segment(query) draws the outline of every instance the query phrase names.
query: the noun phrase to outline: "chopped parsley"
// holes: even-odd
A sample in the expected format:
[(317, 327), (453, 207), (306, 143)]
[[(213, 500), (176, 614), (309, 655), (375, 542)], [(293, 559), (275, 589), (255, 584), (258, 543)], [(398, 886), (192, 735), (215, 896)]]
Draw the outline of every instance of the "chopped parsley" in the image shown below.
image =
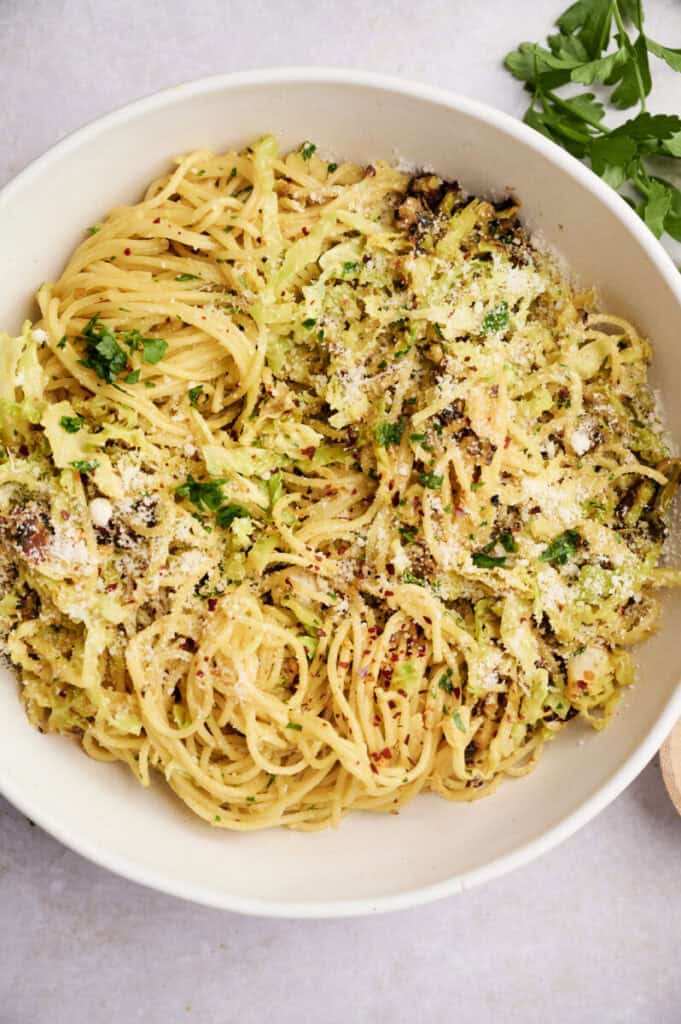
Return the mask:
[(452, 719), (455, 725), (458, 730), (464, 733), (467, 731), (458, 709), (455, 709), (452, 713)]
[(559, 565), (564, 565), (575, 555), (580, 538), (578, 533), (574, 530), (569, 529), (555, 538), (539, 556), (541, 561), (553, 563)]
[(405, 543), (410, 543), (414, 541), (417, 535), (417, 528), (412, 526), (403, 525), (397, 528), (401, 539)]
[(303, 143), (300, 151), (302, 156), (303, 160), (308, 161), (316, 151), (316, 145), (308, 141)]
[(493, 556), (484, 551), (472, 553), (472, 559), (473, 563), (476, 567), (486, 569), (501, 567), (505, 565), (506, 556)]
[(498, 540), (506, 552), (513, 553), (517, 551), (517, 546), (513, 537), (509, 531), (504, 531), (499, 536)]
[(402, 574), (401, 579), (402, 583), (413, 584), (422, 586), (426, 586), (426, 581), (423, 577), (418, 577), (409, 570), (405, 570)]
[(440, 488), (443, 482), (443, 476), (432, 472), (422, 472), (418, 474), (419, 483), (424, 487), (430, 489), (436, 489)]
[(438, 687), (446, 692), (450, 694), (453, 692), (452, 676), (453, 674), (451, 668), (447, 668), (438, 681)]
[(494, 306), (486, 315), (482, 322), (481, 329), (483, 334), (493, 334), (500, 333), (508, 327), (509, 321), (509, 310), (508, 305), (504, 300)]
[(126, 375), (124, 379), (124, 383), (129, 384), (135, 384), (139, 382), (141, 370), (137, 368)]
[(234, 520), (238, 518), (250, 518), (249, 512), (241, 506), (236, 504), (229, 504), (218, 508), (216, 518), (217, 526), (224, 528), (229, 527)]
[(197, 402), (203, 391), (203, 385), (200, 384), (193, 387), (188, 390), (188, 395), (190, 403), (192, 407), (197, 408)]
[(72, 434), (79, 432), (84, 422), (83, 417), (77, 415), (75, 416), (62, 416), (59, 421), (60, 425), (67, 433)]
[(197, 280), (201, 279), (196, 275), (191, 274), (187, 273), (182, 273), (175, 276), (175, 281), (180, 282), (185, 282)]
[[(160, 361), (167, 349), (167, 342), (161, 338), (145, 337), (136, 329), (117, 334), (109, 327), (101, 323), (98, 317), (93, 317), (84, 328), (81, 336), (85, 343), (85, 358), (79, 361), (82, 365), (93, 370), (99, 378), (111, 384), (115, 383), (120, 375), (128, 369), (128, 356), (120, 343), (124, 344), (131, 353), (141, 350), (143, 361), (148, 364), (154, 364)], [(127, 383), (136, 383), (134, 376), (132, 380), (125, 379)]]
[(327, 165), (327, 172), (330, 174), (334, 173), (337, 169), (337, 164), (333, 162), (332, 162)]
[(56, 347), (59, 349), (64, 349), (66, 345), (67, 341), (67, 335), (63, 335), (58, 342)]
[(286, 724), (286, 728), (291, 730), (298, 731), (302, 731), (302, 725), (296, 723), (290, 722)]
[[(472, 560), (475, 567), (488, 569), (501, 567), (505, 565), (506, 560), (506, 556), (496, 556), (491, 554), (497, 543), (497, 538), (493, 538), (481, 551), (472, 554)], [(503, 533), (499, 540), (505, 550), (510, 552), (516, 549), (510, 533)], [(513, 544), (513, 548), (506, 545)]]
[(100, 322), (98, 317), (93, 317), (87, 324), (82, 333), (82, 337), (85, 342), (85, 358), (79, 361), (84, 367), (92, 369), (98, 377), (108, 383), (113, 384), (128, 365), (128, 356), (119, 344), (113, 331), (108, 327)]
[(391, 445), (399, 445), (401, 441), (404, 429), (404, 421), (402, 417), (395, 423), (384, 421), (377, 425), (375, 432), (376, 439), (379, 446), (383, 447), (387, 447)]
[(142, 338), (142, 361), (148, 364), (156, 364), (162, 359), (168, 347), (167, 341), (161, 338)]
[(358, 272), (360, 268), (360, 264), (356, 261), (344, 261), (343, 264), (343, 273), (348, 274)]
[(310, 330), (316, 326), (317, 320), (314, 318), (306, 318), (302, 323), (302, 325), (305, 329)]
[(215, 511), (221, 507), (223, 500), (222, 486), (225, 480), (214, 480), (202, 483), (195, 480), (190, 473), (185, 482), (175, 489), (175, 493), (178, 497), (186, 498), (199, 509), (204, 508)]
[(69, 466), (83, 474), (87, 475), (95, 470), (98, 465), (97, 461), (76, 460), (69, 463)]
[(87, 230), (88, 234), (93, 235), (100, 231), (102, 226), (98, 225), (94, 225), (87, 228)]

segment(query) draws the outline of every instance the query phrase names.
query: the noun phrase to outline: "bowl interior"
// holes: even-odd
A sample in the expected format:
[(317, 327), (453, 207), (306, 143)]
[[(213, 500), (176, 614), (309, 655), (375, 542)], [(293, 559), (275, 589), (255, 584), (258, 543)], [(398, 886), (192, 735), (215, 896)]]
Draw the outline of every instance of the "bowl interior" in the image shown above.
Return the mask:
[[(65, 738), (39, 736), (25, 721), (11, 673), (2, 670), (0, 682), (0, 789), (32, 817), (74, 848), (122, 873), (176, 893), (234, 909), (276, 913), (340, 913), (403, 905), (479, 881), (516, 864), (571, 831), (618, 792), (655, 751), (678, 705), (681, 653), (672, 628), (681, 608), (681, 593), (667, 597), (660, 632), (639, 651), (641, 681), (626, 698), (610, 729), (598, 736), (578, 726), (566, 730), (547, 750), (536, 772), (521, 781), (504, 783), (495, 797), (465, 806), (424, 795), (398, 816), (353, 815), (337, 831), (309, 834), (282, 831), (234, 835), (210, 830), (195, 820), (158, 785), (144, 792), (122, 768), (91, 762)], [(674, 401), (681, 368), (678, 334), (681, 290), (661, 249), (593, 176), (539, 138), (501, 116), (428, 90), (363, 77), (312, 73), (239, 76), (177, 89), (99, 122), (39, 161), (0, 197), (0, 236), (6, 256), (0, 293), (0, 325), (14, 331), (33, 310), (32, 295), (39, 282), (56, 274), (85, 229), (116, 203), (134, 201), (175, 154), (197, 147), (221, 149), (241, 145), (266, 132), (275, 132), (284, 148), (312, 138), (322, 153), (366, 162), (379, 157), (433, 167), (471, 190), (499, 193), (511, 188), (522, 199), (526, 220), (557, 248), (583, 281), (598, 284), (605, 307), (633, 320), (655, 342), (654, 382), (665, 398), (671, 432), (681, 439), (681, 404)]]

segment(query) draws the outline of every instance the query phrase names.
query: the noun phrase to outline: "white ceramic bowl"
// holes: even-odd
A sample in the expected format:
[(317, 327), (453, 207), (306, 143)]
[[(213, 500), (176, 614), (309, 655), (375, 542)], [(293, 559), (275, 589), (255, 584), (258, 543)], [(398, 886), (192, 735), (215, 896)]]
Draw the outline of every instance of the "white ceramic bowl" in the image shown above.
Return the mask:
[[(584, 281), (598, 283), (605, 305), (636, 322), (655, 343), (654, 381), (666, 396), (672, 433), (681, 439), (681, 407), (675, 391), (681, 377), (681, 278), (666, 254), (624, 202), (588, 170), (529, 128), (492, 109), (429, 87), (356, 72), (299, 69), (247, 73), (209, 79), (168, 90), (108, 116), (69, 137), (28, 168), (0, 194), (0, 238), (4, 255), (0, 297), (0, 325), (15, 331), (33, 308), (31, 294), (40, 282), (57, 274), (85, 228), (118, 202), (135, 201), (148, 181), (167, 167), (171, 156), (191, 148), (239, 146), (270, 130), (288, 147), (310, 138), (324, 151), (361, 162), (380, 157), (429, 165), (472, 190), (497, 193), (511, 187), (523, 199), (525, 219), (557, 247)], [(681, 594), (669, 596), (660, 631), (640, 652), (641, 679), (608, 730), (600, 736), (574, 725), (561, 734), (529, 778), (503, 784), (495, 797), (469, 805), (454, 805), (427, 794), (397, 816), (354, 814), (336, 831), (308, 834), (285, 831), (233, 835), (211, 830), (193, 818), (160, 786), (143, 791), (124, 768), (94, 763), (65, 738), (41, 736), (27, 725), (10, 672), (0, 678), (0, 791), (20, 809), (72, 849), (129, 878), (199, 902), (250, 913), (293, 916), (347, 915), (404, 907), (456, 892), (509, 870), (563, 840), (608, 804), (648, 762), (681, 712), (681, 648), (672, 622), (681, 609)]]

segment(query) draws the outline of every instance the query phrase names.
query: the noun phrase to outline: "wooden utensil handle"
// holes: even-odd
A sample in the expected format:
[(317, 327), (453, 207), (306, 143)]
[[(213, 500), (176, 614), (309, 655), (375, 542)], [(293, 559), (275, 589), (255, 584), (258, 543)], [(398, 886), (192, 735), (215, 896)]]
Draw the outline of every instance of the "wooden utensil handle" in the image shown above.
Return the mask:
[(677, 810), (681, 815), (681, 721), (679, 721), (674, 728), (660, 750), (660, 762), (663, 776), (669, 795)]

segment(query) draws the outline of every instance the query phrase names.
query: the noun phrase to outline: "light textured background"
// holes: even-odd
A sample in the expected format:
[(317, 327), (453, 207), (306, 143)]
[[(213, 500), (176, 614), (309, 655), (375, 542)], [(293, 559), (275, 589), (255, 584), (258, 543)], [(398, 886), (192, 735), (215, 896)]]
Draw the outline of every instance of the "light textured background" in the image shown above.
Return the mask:
[[(672, 810), (654, 762), (607, 811), (562, 847), (535, 863), (480, 890), (424, 908), (377, 918), (332, 922), (292, 922), (249, 919), (192, 906), (123, 881), (85, 862), (36, 828), (0, 799), (0, 1024), (105, 1024), (142, 1020), (149, 1024), (259, 1024), (263, 1022), (416, 1022), (455, 1019), (457, 1024), (629, 1022), (676, 1024), (681, 1020), (681, 820)], [(500, 68), (500, 57), (520, 39), (542, 37), (563, 5), (552, 0), (332, 0), (229, 0), (0, 0), (0, 184), (66, 133), (112, 108), (168, 85), (212, 73), (284, 63), (345, 65), (389, 72), (446, 86), (520, 115), (523, 92)], [(670, 45), (681, 46), (681, 4), (676, 0), (647, 0), (649, 34)], [(681, 111), (681, 79), (656, 62), (655, 108)], [(11, 258), (0, 241), (0, 261)]]

